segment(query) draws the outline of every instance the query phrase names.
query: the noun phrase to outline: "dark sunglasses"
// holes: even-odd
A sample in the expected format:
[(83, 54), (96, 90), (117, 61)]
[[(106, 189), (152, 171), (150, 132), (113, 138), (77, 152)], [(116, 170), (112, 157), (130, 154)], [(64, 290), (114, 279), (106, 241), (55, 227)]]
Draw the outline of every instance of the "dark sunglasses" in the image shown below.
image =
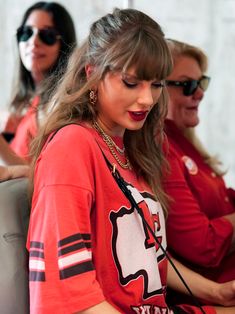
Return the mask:
[(38, 29), (34, 27), (28, 26), (23, 26), (17, 29), (17, 34), (16, 34), (18, 43), (19, 42), (25, 42), (29, 40), (32, 36), (32, 35), (36, 33), (41, 41), (45, 44), (50, 46), (55, 44), (57, 40), (61, 38), (61, 37), (56, 29), (52, 28)]
[(203, 91), (206, 91), (208, 87), (210, 81), (210, 77), (206, 76), (202, 76), (199, 80), (194, 80), (178, 81), (168, 80), (166, 81), (166, 85), (170, 86), (183, 87), (183, 93), (185, 96), (189, 96), (193, 95), (196, 91), (199, 86)]

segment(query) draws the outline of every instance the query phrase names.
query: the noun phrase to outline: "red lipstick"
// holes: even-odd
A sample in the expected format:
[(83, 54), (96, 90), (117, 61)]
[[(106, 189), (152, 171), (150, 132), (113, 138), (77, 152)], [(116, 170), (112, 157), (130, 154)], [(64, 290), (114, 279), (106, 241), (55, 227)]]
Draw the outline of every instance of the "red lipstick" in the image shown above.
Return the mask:
[(145, 119), (147, 115), (148, 111), (128, 111), (129, 114), (132, 120), (137, 121), (141, 121)]

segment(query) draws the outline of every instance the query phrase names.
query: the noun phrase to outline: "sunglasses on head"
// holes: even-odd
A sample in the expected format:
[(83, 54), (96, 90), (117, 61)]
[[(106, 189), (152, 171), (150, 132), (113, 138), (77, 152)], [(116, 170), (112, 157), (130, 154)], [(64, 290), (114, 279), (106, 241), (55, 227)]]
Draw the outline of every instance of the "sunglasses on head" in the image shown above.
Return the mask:
[(40, 40), (45, 44), (50, 46), (55, 44), (61, 37), (56, 29), (52, 28), (38, 29), (34, 27), (28, 26), (23, 26), (17, 29), (17, 41), (20, 42), (25, 42), (29, 40), (34, 34), (37, 34)]
[(206, 76), (202, 76), (199, 80), (193, 80), (179, 81), (167, 80), (166, 83), (167, 86), (183, 87), (183, 93), (185, 96), (189, 96), (193, 95), (196, 91), (199, 86), (203, 91), (206, 91), (208, 87), (210, 81), (210, 77)]

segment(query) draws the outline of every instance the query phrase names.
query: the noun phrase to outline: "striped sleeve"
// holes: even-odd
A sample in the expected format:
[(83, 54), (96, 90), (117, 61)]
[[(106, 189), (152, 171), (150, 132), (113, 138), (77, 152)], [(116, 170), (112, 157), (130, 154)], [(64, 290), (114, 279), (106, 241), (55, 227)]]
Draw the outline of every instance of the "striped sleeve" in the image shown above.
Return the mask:
[(90, 234), (83, 234), (77, 233), (63, 239), (58, 242), (58, 263), (59, 275), (60, 279), (64, 279), (94, 270), (94, 267), (92, 262), (91, 247), (91, 238)]

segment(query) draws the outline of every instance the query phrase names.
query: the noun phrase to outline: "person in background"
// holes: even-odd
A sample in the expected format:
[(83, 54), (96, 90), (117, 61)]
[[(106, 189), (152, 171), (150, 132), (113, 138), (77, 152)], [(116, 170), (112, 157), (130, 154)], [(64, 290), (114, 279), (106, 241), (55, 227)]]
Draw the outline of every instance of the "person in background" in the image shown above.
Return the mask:
[[(168, 307), (165, 300), (166, 284), (185, 292), (184, 287), (171, 266), (167, 262), (166, 257), (152, 235), (157, 236), (163, 248), (166, 248), (164, 209), (166, 210), (166, 197), (161, 186), (161, 175), (164, 159), (161, 147), (164, 121), (167, 108), (166, 88), (163, 81), (171, 73), (172, 61), (169, 49), (160, 26), (148, 16), (139, 11), (131, 9), (115, 9), (112, 14), (105, 15), (91, 25), (89, 36), (80, 48), (76, 49), (69, 62), (68, 69), (51, 102), (52, 111), (34, 142), (35, 148), (32, 205), (27, 244), (30, 256), (29, 267), (30, 291), (30, 314), (41, 313), (81, 313), (85, 314), (100, 313), (174, 313)], [(197, 297), (219, 304), (234, 305), (235, 299), (235, 281), (224, 284), (215, 283), (194, 273), (175, 261), (175, 262)], [(203, 306), (204, 311), (195, 306), (182, 306), (186, 313), (234, 313), (235, 307)], [(139, 207), (139, 211), (130, 204), (130, 193)], [(146, 220), (151, 227), (152, 233), (145, 227)], [(153, 142), (154, 135), (158, 137), (158, 142)]]
[(201, 143), (196, 134), (195, 128), (199, 123), (198, 109), (211, 79), (206, 75), (208, 60), (204, 52), (199, 48), (192, 45), (174, 40), (168, 40), (173, 59), (173, 70), (166, 80), (169, 97), (168, 112), (165, 124), (165, 129), (167, 136), (166, 152), (170, 167), (170, 171), (166, 176), (164, 182), (165, 192), (170, 196), (169, 211), (167, 221), (167, 232), (168, 248), (173, 255), (190, 268), (215, 281), (222, 282), (235, 279), (235, 192), (227, 188), (224, 181), (220, 163), (217, 158), (210, 155)]
[(21, 164), (26, 164), (30, 161), (29, 148), (31, 141), (37, 133), (40, 125), (40, 119), (43, 119), (45, 106), (57, 82), (62, 75), (66, 67), (68, 58), (76, 44), (75, 28), (71, 17), (65, 8), (58, 3), (41, 1), (34, 4), (27, 9), (24, 15), (21, 23), (17, 31), (16, 37), (19, 51), (19, 67), (18, 74), (13, 91), (10, 108), (11, 114), (5, 130), (6, 133), (13, 133), (14, 137), (9, 146), (2, 135), (0, 138), (0, 158), (4, 164), (8, 165)]

